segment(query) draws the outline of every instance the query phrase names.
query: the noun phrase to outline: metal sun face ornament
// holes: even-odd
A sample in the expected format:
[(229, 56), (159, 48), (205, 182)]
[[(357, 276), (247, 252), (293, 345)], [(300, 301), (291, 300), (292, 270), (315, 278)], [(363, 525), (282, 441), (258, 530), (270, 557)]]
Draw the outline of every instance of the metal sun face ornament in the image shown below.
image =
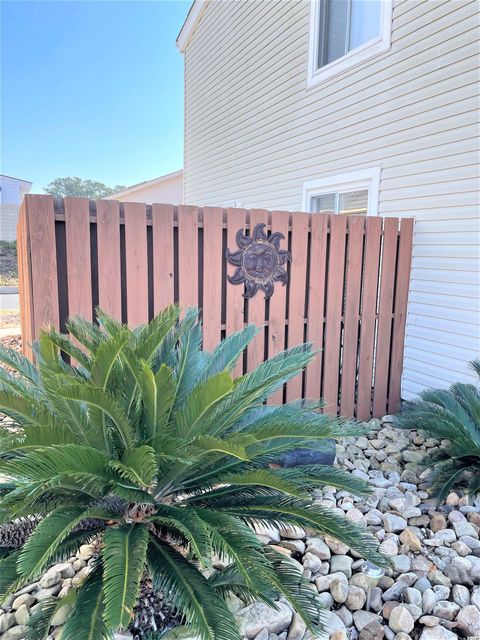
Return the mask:
[(277, 280), (285, 285), (288, 281), (288, 275), (284, 266), (287, 261), (291, 261), (291, 255), (290, 251), (279, 249), (280, 241), (286, 237), (280, 232), (271, 233), (268, 238), (264, 231), (266, 225), (262, 223), (256, 225), (251, 236), (246, 236), (241, 228), (237, 233), (236, 240), (240, 250), (233, 252), (226, 250), (226, 258), (229, 263), (237, 267), (233, 275), (227, 277), (230, 284), (245, 284), (244, 298), (252, 298), (260, 288), (265, 294), (265, 299), (269, 299), (274, 291), (274, 284)]

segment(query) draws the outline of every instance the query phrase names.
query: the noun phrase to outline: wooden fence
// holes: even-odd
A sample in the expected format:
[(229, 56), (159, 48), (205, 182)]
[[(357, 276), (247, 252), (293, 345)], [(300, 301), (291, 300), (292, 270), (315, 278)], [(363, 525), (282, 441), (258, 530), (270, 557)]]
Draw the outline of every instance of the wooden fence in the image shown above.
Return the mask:
[[(310, 214), (294, 212), (144, 204), (74, 198), (54, 199), (48, 196), (28, 195), (24, 200), (19, 217), (18, 238), (21, 318), (25, 352), (31, 356), (31, 345), (42, 325), (51, 324), (63, 330), (68, 315), (80, 314), (91, 320), (96, 305), (132, 326), (145, 322), (171, 302), (179, 301), (182, 306), (197, 306), (203, 310), (204, 346), (209, 350), (221, 339), (249, 323), (263, 327), (235, 372), (239, 374), (285, 348), (309, 340), (321, 351), (303, 375), (291, 381), (275, 401), (289, 400), (301, 396), (325, 399), (329, 411), (363, 419), (395, 411), (399, 403), (407, 300), (411, 260), (413, 220), (407, 219)], [(248, 300), (243, 297), (244, 287), (228, 283), (226, 276), (236, 269), (225, 260), (225, 249), (236, 250), (236, 231), (253, 229), (259, 223), (268, 224), (267, 230), (285, 234), (280, 249), (289, 249), (293, 260), (286, 265), (289, 281), (286, 287), (277, 281), (272, 297), (267, 302), (261, 292)]]

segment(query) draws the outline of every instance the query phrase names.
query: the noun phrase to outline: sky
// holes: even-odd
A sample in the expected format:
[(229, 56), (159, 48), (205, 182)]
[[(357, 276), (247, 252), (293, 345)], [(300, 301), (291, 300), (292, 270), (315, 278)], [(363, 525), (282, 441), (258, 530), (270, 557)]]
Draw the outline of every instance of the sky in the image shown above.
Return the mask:
[(74, 176), (101, 181), (110, 186), (121, 185), (129, 186), (180, 169), (183, 161), (183, 58), (174, 43), (190, 6), (190, 0), (1, 0), (1, 173), (33, 182), (32, 193), (42, 193), (45, 186), (56, 177)]

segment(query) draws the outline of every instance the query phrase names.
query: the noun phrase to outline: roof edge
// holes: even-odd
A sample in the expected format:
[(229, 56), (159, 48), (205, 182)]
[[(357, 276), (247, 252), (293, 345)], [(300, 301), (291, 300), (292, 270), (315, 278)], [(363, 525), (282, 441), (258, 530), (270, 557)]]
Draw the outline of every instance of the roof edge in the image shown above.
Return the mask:
[(5, 174), (0, 174), (0, 176), (22, 182), (32, 185), (33, 185), (33, 182), (28, 180), (23, 179)]
[(177, 48), (183, 53), (186, 49), (197, 26), (210, 0), (194, 0), (190, 8), (184, 23), (177, 37), (176, 42)]
[(140, 183), (135, 184), (122, 191), (117, 192), (104, 197), (103, 199), (115, 198), (130, 194), (146, 186), (152, 186), (166, 181), (173, 178), (183, 175), (183, 169), (167, 174), (148, 181), (144, 181)]

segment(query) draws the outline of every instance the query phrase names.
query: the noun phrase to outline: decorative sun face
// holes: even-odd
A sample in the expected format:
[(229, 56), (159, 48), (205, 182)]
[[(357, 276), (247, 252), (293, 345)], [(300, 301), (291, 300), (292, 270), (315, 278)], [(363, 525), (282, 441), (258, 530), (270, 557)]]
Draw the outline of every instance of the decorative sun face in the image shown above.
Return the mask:
[(288, 276), (283, 265), (292, 258), (290, 252), (279, 248), (280, 242), (285, 237), (281, 232), (272, 233), (267, 237), (264, 231), (266, 225), (262, 223), (256, 225), (251, 236), (246, 236), (241, 228), (236, 235), (236, 240), (239, 247), (238, 251), (232, 253), (228, 248), (226, 254), (227, 261), (238, 268), (232, 276), (226, 276), (231, 284), (245, 284), (244, 298), (252, 298), (260, 288), (265, 294), (265, 299), (270, 298), (274, 291), (274, 281), (280, 281), (285, 285), (288, 280)]

